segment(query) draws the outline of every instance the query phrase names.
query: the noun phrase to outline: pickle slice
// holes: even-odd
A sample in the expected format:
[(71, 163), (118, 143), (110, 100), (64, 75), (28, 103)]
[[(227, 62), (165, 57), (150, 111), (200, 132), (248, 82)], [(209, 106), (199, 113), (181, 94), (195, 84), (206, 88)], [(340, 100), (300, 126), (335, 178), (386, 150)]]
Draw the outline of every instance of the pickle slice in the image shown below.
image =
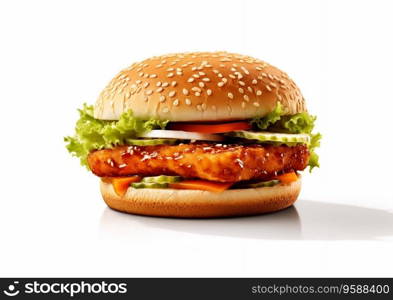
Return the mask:
[(229, 136), (241, 138), (253, 140), (260, 142), (277, 142), (287, 144), (310, 144), (310, 136), (307, 134), (288, 134), (284, 133), (264, 132), (242, 131), (235, 131), (226, 134)]
[(141, 182), (146, 183), (172, 183), (179, 182), (183, 179), (182, 178), (181, 176), (171, 176), (159, 175), (161, 176), (145, 177), (143, 178)]
[(163, 183), (145, 182), (135, 182), (137, 183), (132, 183), (131, 186), (132, 187), (136, 189), (149, 188), (167, 188), (169, 184), (167, 183)]
[(126, 139), (127, 144), (132, 145), (142, 146), (146, 146), (163, 145), (161, 144), (167, 145), (171, 145), (175, 144), (177, 140), (175, 139)]
[(256, 188), (267, 187), (271, 187), (276, 185), (280, 183), (280, 181), (278, 180), (271, 180), (269, 181), (265, 181), (256, 183), (242, 184), (237, 187), (240, 188)]

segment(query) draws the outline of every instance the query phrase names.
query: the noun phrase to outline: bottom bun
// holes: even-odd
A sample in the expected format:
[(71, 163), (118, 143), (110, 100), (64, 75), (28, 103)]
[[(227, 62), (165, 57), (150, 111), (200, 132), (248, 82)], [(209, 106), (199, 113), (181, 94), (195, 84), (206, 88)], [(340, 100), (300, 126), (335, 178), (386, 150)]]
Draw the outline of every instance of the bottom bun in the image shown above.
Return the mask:
[(247, 215), (252, 215), (277, 211), (291, 206), (296, 200), (300, 192), (301, 186), (300, 177), (298, 180), (289, 184), (279, 184), (272, 187), (268, 187), (244, 189), (230, 189), (220, 193), (196, 190), (156, 189), (139, 189), (129, 188), (124, 196), (121, 197), (116, 194), (111, 183), (101, 182), (100, 186), (103, 199), (110, 208), (123, 212), (141, 215), (168, 217), (201, 218), (216, 217), (225, 217)]

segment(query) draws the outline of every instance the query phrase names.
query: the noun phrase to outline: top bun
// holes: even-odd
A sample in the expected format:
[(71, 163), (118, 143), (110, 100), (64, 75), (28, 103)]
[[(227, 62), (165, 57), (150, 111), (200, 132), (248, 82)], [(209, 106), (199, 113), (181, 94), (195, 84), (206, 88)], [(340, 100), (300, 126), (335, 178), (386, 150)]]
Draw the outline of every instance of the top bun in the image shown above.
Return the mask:
[(287, 74), (263, 61), (247, 56), (223, 52), (198, 52), (194, 53), (179, 53), (153, 57), (134, 64), (120, 72), (101, 93), (95, 105), (94, 112), (95, 118), (106, 120), (118, 120), (122, 113), (131, 109), (136, 117), (143, 119), (158, 119), (174, 121), (224, 121), (248, 119), (257, 116), (261, 117), (273, 110), (278, 101), (282, 104), (286, 114), (290, 115), (306, 111), (304, 99), (296, 84), (289, 78)]

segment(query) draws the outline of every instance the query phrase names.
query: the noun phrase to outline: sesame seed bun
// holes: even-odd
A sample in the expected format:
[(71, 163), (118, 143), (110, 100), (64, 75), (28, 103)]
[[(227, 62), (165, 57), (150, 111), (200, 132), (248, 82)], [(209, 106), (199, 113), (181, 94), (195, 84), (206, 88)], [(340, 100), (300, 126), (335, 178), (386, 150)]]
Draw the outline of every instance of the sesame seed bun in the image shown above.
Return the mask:
[(139, 189), (129, 188), (123, 197), (118, 196), (114, 191), (112, 184), (100, 181), (101, 192), (104, 200), (110, 208), (123, 212), (142, 215), (169, 217), (201, 218), (216, 217), (223, 217), (247, 215), (252, 215), (277, 211), (291, 206), (296, 200), (300, 192), (301, 182), (300, 177), (298, 180), (289, 184), (279, 184), (272, 187), (268, 187), (244, 189), (230, 189), (220, 193), (215, 193), (206, 191), (192, 190), (158, 189)]
[(247, 56), (223, 52), (199, 52), (197, 53), (179, 53), (153, 57), (134, 64), (120, 72), (101, 93), (94, 108), (94, 115), (96, 119), (111, 120), (117, 120), (122, 113), (130, 109), (134, 112), (135, 116), (144, 119), (153, 118), (174, 121), (223, 121), (249, 119), (258, 116), (264, 116), (272, 110), (278, 101), (282, 104), (287, 114), (293, 114), (306, 111), (304, 99), (296, 84), (289, 78), (287, 74), (263, 61)]

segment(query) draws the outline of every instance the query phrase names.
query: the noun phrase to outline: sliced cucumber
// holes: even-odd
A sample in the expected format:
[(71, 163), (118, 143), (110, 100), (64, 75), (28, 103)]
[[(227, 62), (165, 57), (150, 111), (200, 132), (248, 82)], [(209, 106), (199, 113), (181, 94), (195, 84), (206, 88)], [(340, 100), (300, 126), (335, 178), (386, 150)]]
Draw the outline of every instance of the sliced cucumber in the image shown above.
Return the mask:
[(267, 187), (271, 187), (276, 185), (280, 183), (280, 181), (278, 180), (271, 180), (269, 181), (265, 181), (256, 183), (242, 184), (241, 184), (236, 187), (241, 188), (256, 188)]
[(229, 136), (253, 140), (260, 142), (277, 142), (287, 144), (299, 144), (297, 143), (306, 144), (310, 144), (310, 136), (307, 134), (290, 134), (282, 133), (264, 132), (242, 131), (235, 131), (226, 134)]
[(138, 189), (145, 188), (166, 188), (170, 185), (167, 183), (162, 183), (144, 182), (136, 182), (131, 184), (131, 187)]
[(146, 146), (163, 145), (161, 144), (167, 145), (171, 145), (175, 144), (177, 140), (175, 139), (126, 139), (127, 144), (141, 146)]
[(179, 182), (183, 179), (182, 178), (181, 176), (171, 176), (159, 175), (161, 176), (148, 177), (144, 177), (141, 182), (146, 183), (172, 183)]

